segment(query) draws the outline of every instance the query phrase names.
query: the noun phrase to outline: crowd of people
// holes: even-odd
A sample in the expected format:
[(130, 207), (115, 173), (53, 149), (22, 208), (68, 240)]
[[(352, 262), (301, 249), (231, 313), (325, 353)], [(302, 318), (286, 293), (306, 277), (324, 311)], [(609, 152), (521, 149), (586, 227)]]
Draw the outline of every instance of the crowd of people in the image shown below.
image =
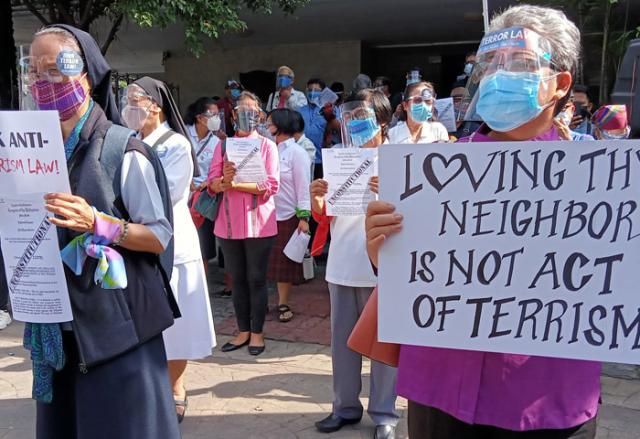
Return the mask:
[[(284, 324), (296, 317), (289, 301), (296, 285), (304, 282), (302, 264), (285, 257), (283, 250), (293, 233), (313, 234), (313, 252), (328, 251), (326, 278), (331, 305), (331, 346), (334, 399), (332, 413), (315, 424), (319, 432), (330, 433), (361, 421), (362, 356), (349, 349), (346, 343), (377, 283), (378, 250), (387, 237), (402, 230), (402, 219), (385, 200), (372, 202), (366, 215), (330, 217), (324, 206), (329, 184), (323, 179), (322, 150), (328, 148), (383, 148), (395, 144), (545, 140), (578, 141), (627, 138), (630, 131), (625, 106), (605, 105), (596, 110), (586, 87), (575, 84), (581, 32), (561, 11), (524, 4), (509, 8), (492, 19), (489, 33), (511, 28), (525, 28), (526, 50), (503, 46), (466, 55), (463, 73), (454, 79), (450, 92), (458, 118), (455, 133), (438, 121), (435, 86), (416, 68), (409, 71), (403, 93), (394, 93), (390, 79), (358, 74), (349, 91), (338, 81), (327, 87), (322, 78), (308, 78), (305, 91), (297, 90), (295, 72), (288, 66), (279, 67), (274, 90), (265, 104), (236, 79), (227, 80), (223, 99), (202, 97), (191, 104), (183, 118), (166, 84), (147, 76), (128, 85), (118, 106), (110, 82), (110, 69), (91, 35), (67, 25), (52, 25), (34, 34), (27, 76), (33, 100), (42, 108), (52, 100), (59, 114), (74, 194), (48, 194), (44, 199), (65, 250), (86, 243), (108, 247), (124, 259), (126, 283), (92, 282), (95, 270), (65, 271), (75, 320), (70, 324), (26, 324), (25, 344), (34, 360), (34, 396), (37, 402), (37, 438), (177, 438), (188, 405), (185, 378), (188, 361), (209, 357), (216, 343), (207, 282), (208, 262), (217, 257), (225, 262), (226, 294), (232, 297), (238, 333), (219, 349), (225, 353), (247, 347), (249, 354), (259, 356), (266, 350), (264, 327), (268, 306), (268, 280), (275, 283), (278, 295), (277, 319)], [(408, 398), (410, 438), (594, 438), (599, 396), (600, 363), (593, 362), (402, 345), (398, 368), (372, 361), (368, 413), (376, 426), (375, 439), (394, 438), (398, 419), (396, 396)], [(237, 182), (237, 164), (227, 160), (226, 145), (233, 138), (256, 139), (267, 176), (263, 181)], [(62, 50), (73, 50), (82, 59), (83, 71), (69, 76), (58, 70), (55, 61)], [(121, 148), (117, 173), (110, 175), (100, 163), (104, 148)], [(9, 324), (6, 278), (0, 274), (0, 330)], [(202, 200), (218, 207), (211, 219), (196, 207)], [(373, 177), (368, 189), (377, 194), (379, 181)]]

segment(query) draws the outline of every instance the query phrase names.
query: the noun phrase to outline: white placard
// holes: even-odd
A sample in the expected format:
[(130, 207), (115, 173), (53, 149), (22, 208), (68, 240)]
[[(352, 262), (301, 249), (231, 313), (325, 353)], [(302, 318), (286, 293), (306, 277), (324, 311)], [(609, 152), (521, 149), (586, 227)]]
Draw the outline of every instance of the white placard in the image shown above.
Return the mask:
[(0, 116), (0, 194), (8, 194), (12, 195), (51, 192), (70, 192), (67, 169), (58, 113), (57, 111), (1, 111)]
[(404, 217), (402, 232), (385, 240), (379, 258), (379, 331), (381, 341), (449, 348), (640, 364), (640, 148), (639, 141), (603, 141), (587, 143), (545, 142), (433, 144), (429, 148), (419, 145), (394, 145), (380, 150), (380, 199), (393, 203)]
[(320, 107), (323, 107), (327, 104), (334, 104), (338, 99), (338, 95), (331, 90), (330, 88), (326, 87), (322, 90), (322, 91), (319, 98), (319, 102), (318, 103)]
[(310, 234), (302, 232), (297, 228), (284, 248), (283, 252), (287, 257), (293, 261), (298, 263), (302, 263), (309, 244), (310, 238)]
[(16, 320), (35, 323), (47, 323), (64, 322), (72, 320), (68, 291), (63, 269), (55, 226), (46, 221), (48, 214), (44, 208), (43, 194), (47, 192), (70, 192), (69, 181), (58, 113), (54, 111), (1, 111), (0, 116), (0, 237), (13, 314)]
[(72, 321), (72, 316), (67, 286), (62, 264), (56, 230), (47, 219), (48, 213), (44, 208), (44, 204), (41, 193), (34, 195), (23, 195), (21, 200), (12, 200), (0, 198), (0, 236), (11, 304), (14, 318), (19, 321), (35, 323), (55, 323)]
[(228, 138), (226, 141), (226, 153), (228, 161), (235, 163), (236, 169), (236, 173), (234, 181), (238, 183), (258, 183), (266, 181), (267, 178), (265, 166), (260, 151), (262, 139), (252, 138)]
[(437, 111), (438, 121), (443, 124), (446, 128), (448, 132), (453, 132), (457, 131), (456, 124), (454, 107), (453, 102), (453, 98), (450, 97), (448, 98), (439, 99), (435, 101), (435, 107)]
[(375, 199), (375, 194), (369, 189), (369, 182), (372, 176), (377, 176), (377, 148), (338, 148), (322, 149), (324, 180), (328, 182), (329, 187), (325, 202), (327, 215), (334, 216), (355, 216), (364, 214), (369, 202)]

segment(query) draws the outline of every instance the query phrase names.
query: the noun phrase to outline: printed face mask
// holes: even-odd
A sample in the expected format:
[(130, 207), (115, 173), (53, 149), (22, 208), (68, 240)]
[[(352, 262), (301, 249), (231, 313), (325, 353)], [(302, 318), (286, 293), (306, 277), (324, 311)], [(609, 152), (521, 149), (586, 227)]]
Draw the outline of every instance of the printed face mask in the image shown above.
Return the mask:
[(209, 117), (207, 120), (207, 127), (210, 131), (215, 132), (219, 130), (221, 125), (221, 120), (219, 116), (215, 115), (216, 116)]
[(411, 103), (410, 108), (410, 115), (413, 120), (417, 122), (422, 123), (432, 118), (433, 113), (433, 109), (432, 105), (429, 105), (424, 102), (419, 104)]
[(37, 80), (31, 87), (32, 94), (37, 105), (40, 110), (56, 110), (59, 114), (60, 120), (65, 121), (73, 117), (82, 106), (87, 98), (85, 90), (79, 80), (73, 80), (66, 82), (52, 82), (44, 80)]
[(380, 127), (373, 116), (365, 119), (355, 119), (348, 122), (347, 125), (353, 146), (360, 147), (372, 140), (379, 131)]
[(149, 114), (148, 109), (143, 107), (133, 106), (128, 105), (123, 108), (121, 115), (123, 120), (127, 127), (133, 130), (138, 131), (142, 129)]
[[(538, 103), (539, 86), (543, 80), (540, 74), (527, 72), (510, 72), (501, 70), (482, 79), (479, 86), (479, 98), (476, 110), (478, 114), (491, 129), (500, 132), (507, 132), (519, 127), (536, 118), (546, 108), (553, 102), (543, 106)], [(543, 78), (546, 80), (551, 78)]]

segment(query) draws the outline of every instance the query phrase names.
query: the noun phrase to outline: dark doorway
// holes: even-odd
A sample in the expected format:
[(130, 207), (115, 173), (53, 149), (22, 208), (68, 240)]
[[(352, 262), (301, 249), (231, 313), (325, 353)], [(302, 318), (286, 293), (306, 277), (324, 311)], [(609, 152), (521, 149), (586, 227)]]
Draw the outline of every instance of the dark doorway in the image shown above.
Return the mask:
[(456, 79), (463, 71), (465, 54), (469, 51), (476, 49), (471, 45), (451, 45), (447, 46), (403, 47), (385, 48), (367, 47), (363, 48), (362, 68), (364, 72), (370, 75), (372, 79), (379, 75), (388, 76), (392, 81), (393, 92), (403, 92), (406, 82), (406, 71), (418, 66), (422, 71), (424, 80), (433, 82), (439, 97), (445, 97), (449, 95), (452, 86)]
[(269, 95), (273, 92), (275, 87), (276, 73), (273, 71), (254, 70), (246, 73), (240, 73), (239, 78), (245, 89), (254, 93), (262, 100), (263, 104), (267, 102)]

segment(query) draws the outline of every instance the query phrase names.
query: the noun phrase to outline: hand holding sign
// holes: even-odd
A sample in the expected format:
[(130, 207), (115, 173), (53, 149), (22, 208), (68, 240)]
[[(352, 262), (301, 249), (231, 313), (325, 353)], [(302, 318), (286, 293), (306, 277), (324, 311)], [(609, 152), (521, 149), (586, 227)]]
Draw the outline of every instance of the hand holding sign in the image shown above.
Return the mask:
[(395, 205), (382, 201), (373, 201), (368, 205), (365, 223), (367, 249), (368, 255), (374, 266), (378, 267), (378, 255), (380, 248), (387, 238), (401, 231), (402, 229), (402, 222), (403, 216), (399, 214), (395, 214)]

